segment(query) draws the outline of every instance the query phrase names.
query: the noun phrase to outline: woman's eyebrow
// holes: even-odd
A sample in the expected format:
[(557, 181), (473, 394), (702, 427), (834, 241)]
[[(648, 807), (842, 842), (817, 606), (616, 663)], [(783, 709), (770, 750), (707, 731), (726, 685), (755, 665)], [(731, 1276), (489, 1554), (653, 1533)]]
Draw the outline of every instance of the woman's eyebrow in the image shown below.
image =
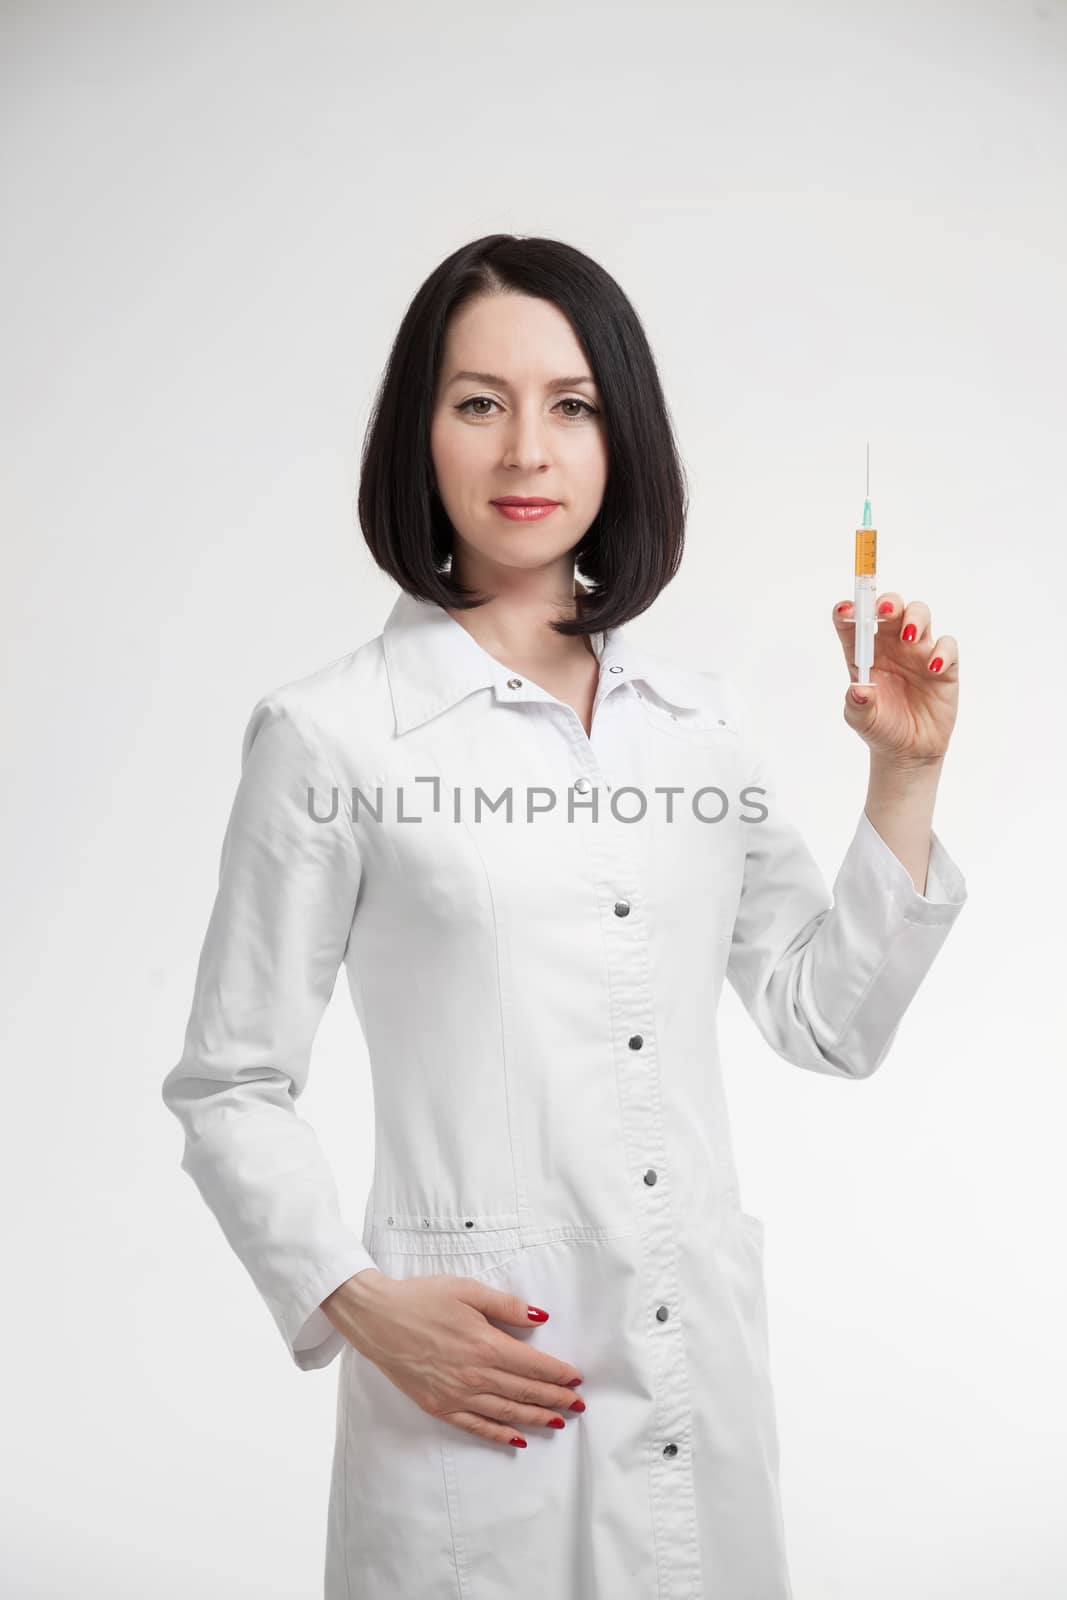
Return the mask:
[[(512, 387), (505, 378), (488, 372), (470, 371), (461, 371), (454, 374), (449, 381), (449, 386), (459, 381), (471, 381), (489, 384), (505, 389)], [(589, 374), (576, 376), (555, 378), (546, 382), (545, 389), (552, 389), (572, 387), (583, 384), (595, 387), (595, 381)]]

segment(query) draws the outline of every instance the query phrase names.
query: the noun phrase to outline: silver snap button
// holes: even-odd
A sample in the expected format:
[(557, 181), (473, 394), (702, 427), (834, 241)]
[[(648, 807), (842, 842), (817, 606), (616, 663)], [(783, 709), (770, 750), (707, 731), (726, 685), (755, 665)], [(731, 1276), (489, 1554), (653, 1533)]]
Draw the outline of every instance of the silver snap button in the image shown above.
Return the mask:
[(619, 917), (624, 917), (629, 914), (630, 908), (630, 903), (625, 900), (620, 900), (615, 903), (614, 910), (615, 915)]
[(669, 1318), (669, 1310), (667, 1306), (662, 1305), (657, 1308), (656, 1315), (657, 1321), (664, 1322)]
[(521, 678), (514, 677), (507, 680), (507, 685), (509, 688), (516, 689), (522, 686), (522, 682)]
[(465, 1228), (473, 1228), (474, 1224), (472, 1220), (466, 1220), (464, 1224)]
[(575, 790), (583, 794), (589, 791), (591, 787), (590, 780), (584, 777), (580, 777), (576, 781), (574, 785)]
[(677, 1445), (673, 1443), (668, 1443), (664, 1448), (662, 1453), (664, 1457), (671, 1458), (677, 1455), (678, 1451)]
[(725, 719), (719, 718), (718, 721), (718, 725), (723, 726), (725, 725)]
[(620, 673), (625, 669), (620, 665), (613, 665), (609, 667), (609, 671), (613, 673)]
[(643, 1176), (644, 1183), (648, 1186), (654, 1186), (657, 1181), (657, 1172), (653, 1169), (649, 1169)]
[(636, 1034), (629, 1039), (628, 1044), (630, 1049), (635, 1051), (641, 1049), (643, 1045), (643, 1035)]

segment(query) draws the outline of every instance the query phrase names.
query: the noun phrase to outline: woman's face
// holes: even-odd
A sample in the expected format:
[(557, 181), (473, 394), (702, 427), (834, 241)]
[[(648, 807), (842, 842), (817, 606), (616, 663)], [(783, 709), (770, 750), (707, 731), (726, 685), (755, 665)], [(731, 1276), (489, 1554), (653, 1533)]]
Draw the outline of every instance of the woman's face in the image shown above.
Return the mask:
[[(450, 321), (442, 357), (431, 430), (432, 458), (439, 495), (457, 536), (454, 558), (462, 569), (487, 563), (527, 570), (560, 561), (580, 541), (599, 511), (606, 483), (608, 456), (600, 398), (588, 361), (567, 318), (553, 302), (515, 293), (493, 293), (464, 304)], [(547, 516), (524, 521), (507, 518), (492, 504), (497, 497), (540, 498), (559, 502)]]

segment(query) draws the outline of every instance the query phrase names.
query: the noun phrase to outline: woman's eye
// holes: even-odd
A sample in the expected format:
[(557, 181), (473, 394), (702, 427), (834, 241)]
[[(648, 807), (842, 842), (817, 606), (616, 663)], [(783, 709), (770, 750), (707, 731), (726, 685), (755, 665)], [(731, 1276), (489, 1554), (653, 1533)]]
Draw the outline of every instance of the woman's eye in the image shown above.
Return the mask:
[[(596, 415), (597, 413), (595, 408), (586, 402), (575, 397), (568, 397), (559, 402), (560, 405), (578, 405), (587, 415)], [(580, 415), (573, 418), (580, 421)]]
[[(560, 406), (577, 406), (581, 408), (580, 413), (565, 413), (565, 420), (574, 421), (583, 421), (586, 415), (598, 415), (596, 408), (577, 397), (565, 397), (556, 404)], [(454, 408), (459, 412), (483, 418), (491, 414), (485, 411), (476, 411), (469, 409), (483, 403), (490, 406), (499, 404), (491, 397), (482, 395), (470, 398)]]

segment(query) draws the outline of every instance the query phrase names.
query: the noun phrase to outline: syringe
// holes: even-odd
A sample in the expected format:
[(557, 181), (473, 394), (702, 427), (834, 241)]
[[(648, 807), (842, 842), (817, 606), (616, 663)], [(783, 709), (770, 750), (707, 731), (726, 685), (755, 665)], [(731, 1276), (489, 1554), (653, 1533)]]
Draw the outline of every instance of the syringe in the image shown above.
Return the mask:
[(858, 673), (857, 686), (872, 687), (869, 677), (874, 658), (874, 642), (878, 624), (875, 607), (877, 593), (876, 558), (877, 532), (873, 526), (869, 493), (869, 442), (867, 448), (867, 481), (862, 526), (855, 532), (855, 583), (853, 617), (855, 623), (854, 648), (855, 661)]

